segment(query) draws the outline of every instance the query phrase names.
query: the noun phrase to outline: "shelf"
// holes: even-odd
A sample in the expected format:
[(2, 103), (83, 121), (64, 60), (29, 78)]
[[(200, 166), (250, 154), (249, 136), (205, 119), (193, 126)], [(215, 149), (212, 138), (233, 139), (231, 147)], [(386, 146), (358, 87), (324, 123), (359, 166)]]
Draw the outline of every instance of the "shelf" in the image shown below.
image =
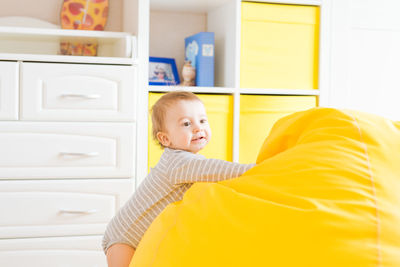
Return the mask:
[(237, 92), (240, 94), (249, 94), (272, 95), (287, 95), (310, 96), (317, 96), (320, 94), (319, 90), (313, 89), (314, 90), (302, 89), (274, 89), (270, 88), (256, 89), (252, 88), (248, 89), (244, 88), (236, 89), (238, 88), (220, 87), (199, 87), (193, 86), (189, 87), (185, 86), (149, 86), (149, 92), (167, 92), (174, 91), (178, 90), (189, 91), (196, 93), (226, 94), (233, 94)]
[(167, 92), (180, 90), (185, 91), (190, 91), (196, 93), (204, 93), (223, 94), (232, 94), (234, 93), (236, 89), (235, 88), (215, 87), (206, 87), (186, 86), (149, 86), (149, 91), (152, 92)]
[[(252, 2), (258, 2), (273, 3), (280, 4), (297, 5), (308, 5), (319, 6), (322, 4), (322, 0), (258, 0), (256, 1), (249, 1)], [(241, 2), (245, 2), (247, 1), (243, 1)]]
[[(201, 1), (197, 0), (171, 0), (167, 1), (163, 0), (151, 0), (150, 5), (151, 9), (157, 11), (183, 12), (200, 13), (206, 13), (214, 9), (222, 6), (233, 0), (205, 0)], [(318, 6), (321, 5), (322, 0), (257, 0), (257, 2), (264, 2), (282, 4), (287, 4), (314, 5)]]
[[(59, 61), (68, 62), (124, 64), (131, 64), (135, 57), (136, 38), (129, 33), (97, 31), (71, 30), (39, 28), (9, 27), (0, 26), (0, 59), (6, 60), (10, 59), (40, 61)], [(98, 43), (98, 56), (93, 57), (60, 55), (60, 42)]]
[(108, 57), (102, 57), (96, 56), (95, 57), (89, 56), (79, 56), (57, 55), (46, 55), (40, 54), (36, 55), (32, 54), (22, 54), (4, 53), (0, 53), (0, 60), (19, 61), (45, 62), (74, 63), (79, 63), (102, 64), (128, 65), (137, 64), (137, 60), (130, 58)]
[(252, 88), (248, 89), (244, 88), (240, 88), (242, 89), (239, 89), (240, 94), (248, 94), (277, 95), (289, 95), (310, 96), (317, 96), (320, 94), (319, 90), (315, 89), (275, 89), (271, 88), (261, 89)]
[(171, 0), (167, 1), (163, 0), (150, 0), (150, 6), (151, 10), (162, 11), (182, 12), (201, 13), (206, 13), (213, 9), (221, 6), (232, 0), (204, 0), (200, 1), (196, 0)]

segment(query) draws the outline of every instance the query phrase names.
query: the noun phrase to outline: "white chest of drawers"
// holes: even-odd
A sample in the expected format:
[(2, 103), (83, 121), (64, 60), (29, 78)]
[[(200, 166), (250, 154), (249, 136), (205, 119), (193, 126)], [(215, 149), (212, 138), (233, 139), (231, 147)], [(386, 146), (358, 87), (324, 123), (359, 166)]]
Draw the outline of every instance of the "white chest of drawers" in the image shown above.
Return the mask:
[(66, 266), (83, 267), (99, 267), (106, 266), (105, 256), (101, 248), (101, 239), (108, 221), (134, 191), (135, 181), (135, 125), (137, 69), (135, 64), (117, 64), (64, 63), (57, 60), (29, 62), (22, 60), (4, 60), (0, 59), (0, 266), (62, 267)]

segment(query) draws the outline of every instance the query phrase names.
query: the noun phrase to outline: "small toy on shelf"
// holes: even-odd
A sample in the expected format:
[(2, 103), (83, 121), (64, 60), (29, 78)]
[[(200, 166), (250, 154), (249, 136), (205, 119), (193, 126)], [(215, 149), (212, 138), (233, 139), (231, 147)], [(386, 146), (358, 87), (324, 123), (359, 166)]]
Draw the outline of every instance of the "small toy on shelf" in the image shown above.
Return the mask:
[(183, 81), (181, 85), (184, 86), (195, 86), (196, 69), (192, 66), (191, 61), (185, 61), (184, 65), (182, 69), (182, 75)]

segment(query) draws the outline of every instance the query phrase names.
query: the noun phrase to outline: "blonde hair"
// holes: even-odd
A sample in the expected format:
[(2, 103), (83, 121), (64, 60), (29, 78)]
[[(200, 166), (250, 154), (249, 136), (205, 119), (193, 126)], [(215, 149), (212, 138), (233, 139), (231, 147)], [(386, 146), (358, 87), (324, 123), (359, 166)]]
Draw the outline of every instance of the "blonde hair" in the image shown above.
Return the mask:
[(165, 94), (153, 105), (151, 109), (152, 121), (152, 133), (153, 139), (157, 141), (162, 147), (164, 147), (159, 141), (157, 137), (157, 133), (165, 130), (164, 119), (165, 121), (165, 116), (167, 109), (177, 102), (182, 100), (189, 101), (198, 101), (202, 102), (194, 93), (185, 91), (173, 91)]

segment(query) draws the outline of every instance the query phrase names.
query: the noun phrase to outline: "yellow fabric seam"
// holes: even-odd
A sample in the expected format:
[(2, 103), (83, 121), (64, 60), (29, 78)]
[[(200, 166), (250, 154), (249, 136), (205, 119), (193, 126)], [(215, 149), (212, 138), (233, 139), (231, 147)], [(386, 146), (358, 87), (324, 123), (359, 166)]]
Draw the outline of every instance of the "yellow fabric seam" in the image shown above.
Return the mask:
[(376, 222), (377, 230), (377, 266), (380, 267), (382, 266), (381, 242), (381, 230), (380, 232), (381, 226), (377, 197), (376, 188), (373, 176), (370, 160), (370, 158), (368, 154), (368, 150), (367, 145), (364, 140), (361, 129), (357, 120), (350, 111), (348, 113), (354, 122), (356, 126), (360, 136), (360, 140), (364, 148), (364, 152), (366, 159), (366, 160), (368, 167), (371, 184), (371, 188), (374, 198), (375, 205), (376, 209), (376, 218), (377, 224)]

